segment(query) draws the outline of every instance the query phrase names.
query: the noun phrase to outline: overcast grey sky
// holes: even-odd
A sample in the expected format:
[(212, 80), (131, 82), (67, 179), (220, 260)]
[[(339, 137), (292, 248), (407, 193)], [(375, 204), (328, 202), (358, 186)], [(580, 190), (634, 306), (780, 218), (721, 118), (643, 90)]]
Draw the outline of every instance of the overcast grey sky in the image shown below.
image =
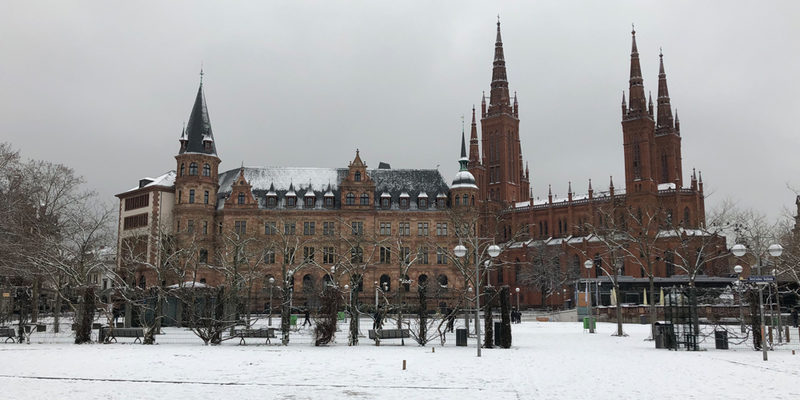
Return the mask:
[(462, 114), (466, 119), (490, 84), (496, 15), (500, 13), (510, 87), (519, 97), (523, 155), (530, 164), (534, 196), (546, 196), (548, 183), (556, 194), (565, 195), (570, 179), (576, 192), (584, 193), (590, 177), (596, 190), (604, 190), (611, 174), (619, 186), (624, 182), (620, 109), (622, 91), (628, 87), (631, 22), (635, 23), (646, 90), (657, 93), (658, 49), (662, 46), (671, 97), (680, 114), (685, 181), (694, 166), (703, 172), (709, 208), (727, 197), (774, 217), (793, 207), (795, 194), (786, 186), (800, 187), (797, 120), (800, 115), (800, 2), (668, 1), (588, 2), (413, 2), (409, 1), (315, 2), (115, 2), (4, 2), (0, 24), (0, 141), (9, 141), (27, 157), (69, 164), (106, 199), (135, 185), (139, 177), (156, 176), (174, 167), (181, 127), (188, 118), (204, 63), (206, 97), (223, 170), (245, 165), (345, 167), (358, 147), (370, 168), (385, 160), (395, 168), (434, 168), (438, 165), (448, 181), (456, 173)]

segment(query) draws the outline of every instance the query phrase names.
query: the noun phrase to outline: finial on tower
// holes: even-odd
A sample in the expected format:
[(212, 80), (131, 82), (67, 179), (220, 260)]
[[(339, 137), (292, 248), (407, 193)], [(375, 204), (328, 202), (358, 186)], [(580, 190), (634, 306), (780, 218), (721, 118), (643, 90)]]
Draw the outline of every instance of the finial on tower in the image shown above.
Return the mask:
[(203, 62), (201, 61), (200, 77), (200, 85), (204, 84), (203, 83), (204, 70), (203, 66)]

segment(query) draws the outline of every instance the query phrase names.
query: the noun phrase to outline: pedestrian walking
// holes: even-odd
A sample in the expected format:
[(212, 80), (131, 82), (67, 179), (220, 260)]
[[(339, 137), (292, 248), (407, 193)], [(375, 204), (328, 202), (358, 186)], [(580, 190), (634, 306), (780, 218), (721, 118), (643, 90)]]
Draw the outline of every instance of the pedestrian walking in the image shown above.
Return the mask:
[(306, 307), (304, 311), (304, 321), (302, 326), (305, 327), (306, 325), (307, 322), (309, 326), (313, 326), (312, 325), (310, 321), (310, 312), (308, 308)]

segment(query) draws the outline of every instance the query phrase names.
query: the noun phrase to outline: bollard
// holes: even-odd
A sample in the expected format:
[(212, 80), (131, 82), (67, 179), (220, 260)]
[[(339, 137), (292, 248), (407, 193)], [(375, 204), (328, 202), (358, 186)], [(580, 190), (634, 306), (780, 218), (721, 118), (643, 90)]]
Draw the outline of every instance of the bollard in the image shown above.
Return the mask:
[(773, 327), (771, 326), (769, 327), (768, 328), (768, 339), (770, 346), (773, 344)]
[(790, 334), (789, 327), (787, 326), (785, 326), (785, 335), (784, 335), (786, 343), (789, 343), (790, 341)]
[(795, 350), (792, 350), (792, 355), (795, 355)]
[(435, 347), (432, 347), (432, 353), (435, 353)]
[(402, 365), (402, 369), (405, 370), (406, 370), (406, 360), (403, 360)]

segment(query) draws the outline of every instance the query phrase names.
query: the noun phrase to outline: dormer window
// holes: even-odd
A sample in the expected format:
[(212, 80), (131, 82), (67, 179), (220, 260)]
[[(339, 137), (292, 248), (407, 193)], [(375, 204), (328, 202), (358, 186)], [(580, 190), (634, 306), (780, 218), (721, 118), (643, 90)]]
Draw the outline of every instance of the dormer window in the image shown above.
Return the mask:
[(268, 196), (267, 199), (267, 206), (272, 208), (276, 207), (277, 203), (277, 197), (275, 196)]
[(422, 209), (427, 208), (428, 204), (427, 203), (427, 198), (420, 198), (418, 201), (418, 207)]
[(324, 203), (325, 207), (330, 208), (332, 208), (334, 205), (334, 200), (333, 196), (326, 196), (324, 200)]
[(360, 182), (362, 177), (361, 173), (360, 171), (356, 171), (354, 175), (354, 181), (356, 182)]
[(197, 163), (193, 162), (191, 162), (189, 168), (189, 175), (195, 176), (198, 175), (198, 167)]
[(409, 202), (408, 198), (401, 198), (399, 203), (401, 208), (408, 208), (409, 204)]
[(363, 193), (360, 197), (360, 205), (369, 205), (369, 197), (367, 193)]
[(286, 198), (286, 203), (287, 207), (295, 207), (296, 205), (296, 197), (292, 196), (290, 196)]
[(203, 169), (202, 173), (204, 177), (209, 177), (210, 175), (211, 169), (209, 164), (207, 163), (205, 163), (203, 167)]
[(312, 208), (314, 207), (315, 199), (313, 196), (308, 196), (308, 194), (305, 198), (305, 208)]
[(382, 198), (381, 201), (381, 207), (383, 208), (387, 208), (387, 210), (390, 206), (390, 198)]
[(355, 205), (355, 195), (352, 193), (348, 193), (346, 196), (346, 205), (350, 206), (351, 205)]
[(246, 204), (245, 203), (245, 195), (243, 192), (239, 192), (237, 200), (237, 204), (242, 205)]

